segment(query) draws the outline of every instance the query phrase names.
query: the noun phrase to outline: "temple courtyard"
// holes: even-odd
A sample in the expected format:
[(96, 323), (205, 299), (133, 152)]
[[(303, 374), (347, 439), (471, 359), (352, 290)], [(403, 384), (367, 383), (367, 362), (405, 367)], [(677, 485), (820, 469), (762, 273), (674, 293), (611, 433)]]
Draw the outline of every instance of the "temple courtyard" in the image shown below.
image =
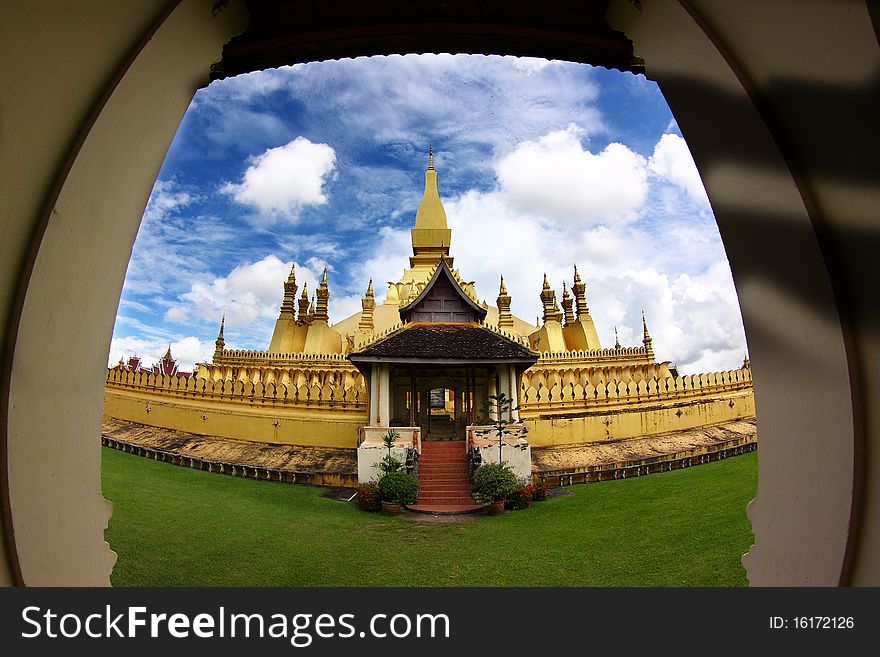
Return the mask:
[[(438, 519), (413, 513), (394, 517), (364, 512), (339, 489), (266, 482), (242, 477), (220, 476), (103, 447), (103, 494), (115, 507), (104, 537), (119, 556), (111, 578), (114, 586), (364, 586), (371, 587), (512, 586), (531, 587), (554, 586), (747, 586), (740, 559), (754, 539), (745, 509), (757, 486), (757, 453), (748, 453), (716, 462), (636, 478), (554, 488), (554, 495), (528, 509), (491, 517), (480, 515)], [(537, 598), (526, 605), (545, 603)]]

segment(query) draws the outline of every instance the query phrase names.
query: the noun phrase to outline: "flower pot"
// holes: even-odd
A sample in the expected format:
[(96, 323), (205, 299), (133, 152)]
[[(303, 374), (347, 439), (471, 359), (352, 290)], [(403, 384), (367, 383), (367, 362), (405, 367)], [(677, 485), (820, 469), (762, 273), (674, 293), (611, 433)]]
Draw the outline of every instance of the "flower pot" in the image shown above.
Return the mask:
[(487, 515), (496, 516), (502, 514), (505, 510), (505, 504), (504, 500), (500, 500), (489, 504), (486, 507)]
[(401, 508), (401, 504), (392, 502), (387, 502), (383, 501), (381, 504), (383, 513), (389, 516), (395, 516), (400, 514)]

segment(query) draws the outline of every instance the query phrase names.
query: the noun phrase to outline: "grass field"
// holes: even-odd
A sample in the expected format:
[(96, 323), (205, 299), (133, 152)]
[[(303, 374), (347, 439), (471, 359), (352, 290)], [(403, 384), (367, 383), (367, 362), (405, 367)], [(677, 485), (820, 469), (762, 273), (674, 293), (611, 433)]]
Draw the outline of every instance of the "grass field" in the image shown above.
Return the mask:
[(753, 453), (697, 467), (638, 478), (567, 488), (570, 495), (556, 496), (527, 510), (444, 523), (362, 512), (353, 504), (325, 497), (326, 489), (268, 483), (195, 471), (103, 448), (103, 493), (115, 506), (105, 537), (119, 557), (111, 579), (115, 586), (746, 586), (747, 580), (739, 559), (754, 540), (745, 512), (757, 486), (757, 456)]

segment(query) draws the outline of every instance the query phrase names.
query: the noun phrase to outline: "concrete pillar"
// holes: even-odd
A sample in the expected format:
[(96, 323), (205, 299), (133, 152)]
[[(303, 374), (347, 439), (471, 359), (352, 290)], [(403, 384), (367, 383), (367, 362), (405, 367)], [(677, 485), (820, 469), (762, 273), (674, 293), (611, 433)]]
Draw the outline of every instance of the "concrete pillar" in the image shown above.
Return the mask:
[(385, 427), (389, 426), (391, 404), (390, 403), (390, 382), (389, 380), (390, 366), (386, 365), (378, 365), (378, 415), (376, 425)]
[(371, 369), (369, 386), (370, 384), (369, 399), (370, 409), (368, 426), (377, 426), (379, 388), (378, 384), (379, 376), (379, 365), (374, 365)]
[(515, 366), (511, 364), (509, 367), (510, 394), (508, 395), (511, 400), (511, 408), (510, 415), (512, 421), (519, 422), (519, 411), (515, 409), (519, 406), (518, 396), (519, 388), (519, 378), (517, 375)]

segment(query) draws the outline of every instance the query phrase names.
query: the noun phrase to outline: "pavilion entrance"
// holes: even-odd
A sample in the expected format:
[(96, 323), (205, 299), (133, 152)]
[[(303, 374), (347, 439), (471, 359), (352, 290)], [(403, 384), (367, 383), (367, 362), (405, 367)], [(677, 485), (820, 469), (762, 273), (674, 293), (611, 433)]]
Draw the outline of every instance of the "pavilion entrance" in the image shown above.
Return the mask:
[(391, 404), (391, 417), (389, 425), (419, 427), (422, 441), (465, 440), (467, 426), (478, 424), (485, 414), (485, 404), (498, 376), (492, 366), (476, 366), (456, 367), (419, 364), (393, 367), (390, 372)]

